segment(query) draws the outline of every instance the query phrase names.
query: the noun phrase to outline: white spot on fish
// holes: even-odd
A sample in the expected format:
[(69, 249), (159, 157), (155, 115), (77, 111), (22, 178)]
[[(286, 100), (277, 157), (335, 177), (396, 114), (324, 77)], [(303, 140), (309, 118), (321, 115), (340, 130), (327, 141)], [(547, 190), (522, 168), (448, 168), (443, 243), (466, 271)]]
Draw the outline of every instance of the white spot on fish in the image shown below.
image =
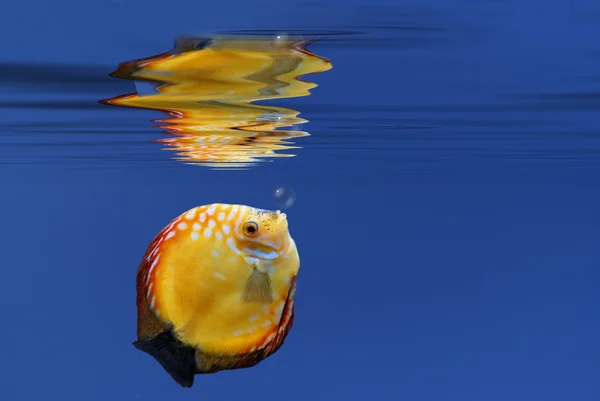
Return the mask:
[(257, 258), (245, 256), (244, 259), (246, 263), (253, 266), (259, 262), (259, 260)]
[(149, 280), (153, 271), (157, 264), (160, 258), (160, 254), (157, 254), (157, 255), (152, 264), (149, 270), (147, 280)]
[(222, 280), (226, 280), (228, 278), (225, 275), (219, 272), (214, 272), (213, 275), (218, 279)]
[(227, 240), (227, 244), (230, 248), (233, 251), (237, 254), (239, 255), (241, 254), (240, 250), (236, 247), (234, 239), (231, 237), (230, 236)]
[(155, 301), (155, 296), (153, 296), (151, 300), (150, 307), (152, 309), (154, 309)]
[(215, 235), (217, 240), (222, 240), (223, 238), (223, 236), (221, 232), (216, 232), (216, 234)]
[(191, 234), (191, 238), (194, 242), (195, 241), (199, 238), (199, 236), (197, 232), (192, 232)]
[(170, 231), (166, 237), (166, 239), (168, 239), (172, 238), (175, 234), (172, 230), (171, 233)]
[(234, 206), (231, 211), (227, 218), (228, 221), (230, 221), (234, 218), (236, 213), (237, 213), (239, 206)]
[(218, 214), (218, 219), (219, 221), (223, 221), (225, 218), (225, 214), (222, 212)]
[(198, 231), (202, 228), (201, 227), (198, 223), (194, 223), (193, 225), (193, 229), (194, 231)]
[(208, 223), (208, 227), (211, 229), (213, 229), (214, 228), (216, 224), (214, 220), (210, 219)]
[(199, 217), (199, 220), (201, 223), (205, 221), (206, 219), (206, 215), (205, 213), (201, 213)]
[(150, 260), (153, 255), (158, 251), (160, 242), (153, 248), (153, 249), (147, 259), (148, 260)]
[(211, 255), (214, 257), (219, 257), (220, 255), (219, 251), (215, 249), (216, 250), (212, 250), (211, 253)]
[(240, 336), (244, 333), (243, 330), (237, 330), (235, 331), (231, 334), (235, 337)]
[(147, 291), (147, 298), (149, 298), (151, 293), (152, 288), (154, 283), (150, 283), (150, 284)]
[(228, 225), (223, 225), (222, 228), (222, 230), (225, 235), (229, 235), (230, 231), (230, 226)]
[(245, 331), (249, 334), (253, 333), (256, 329), (256, 326), (254, 326), (249, 328)]
[(246, 209), (243, 205), (242, 207), (239, 216), (235, 223), (235, 231), (238, 232), (239, 232), (241, 224), (242, 224), (242, 220), (245, 215), (245, 209)]
[(196, 209), (193, 209), (189, 211), (186, 215), (186, 219), (188, 219), (188, 220), (193, 218), (194, 217), (196, 213)]
[(184, 222), (180, 223), (178, 226), (179, 230), (185, 230), (187, 228), (187, 224)]
[(256, 347), (252, 347), (250, 350), (250, 352), (255, 352), (256, 351)]
[(273, 323), (269, 320), (265, 320), (267, 321), (264, 321), (262, 325), (261, 326), (261, 327), (266, 328), (270, 327), (272, 324)]
[(158, 318), (160, 315), (160, 310), (156, 310), (155, 313)]
[(212, 230), (210, 228), (206, 228), (204, 232), (204, 236), (207, 238), (211, 237), (212, 233)]
[(261, 308), (262, 312), (266, 314), (270, 312), (270, 307), (268, 305), (265, 305), (261, 306)]
[(210, 216), (212, 216), (214, 213), (216, 209), (216, 205), (214, 204), (212, 205), (208, 208), (207, 213)]
[(248, 320), (252, 323), (256, 321), (257, 319), (258, 321), (258, 316), (256, 315), (251, 315)]
[(291, 282), (291, 277), (287, 276), (284, 276), (283, 279), (283, 281), (285, 285), (289, 285)]

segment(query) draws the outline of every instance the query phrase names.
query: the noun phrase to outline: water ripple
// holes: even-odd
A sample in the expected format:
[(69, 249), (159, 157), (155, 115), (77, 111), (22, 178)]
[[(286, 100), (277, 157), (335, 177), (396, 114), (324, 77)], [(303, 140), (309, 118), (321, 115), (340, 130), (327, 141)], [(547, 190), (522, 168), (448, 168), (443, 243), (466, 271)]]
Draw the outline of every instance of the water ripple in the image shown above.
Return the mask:
[(175, 159), (186, 163), (214, 168), (243, 168), (252, 166), (265, 158), (293, 156), (290, 140), (309, 134), (296, 128), (307, 121), (298, 117), (299, 112), (288, 108), (255, 104), (260, 101), (307, 96), (316, 85), (303, 80), (304, 76), (329, 70), (331, 66), (329, 61), (308, 51), (307, 46), (312, 40), (288, 38), (273, 38), (223, 37), (183, 37), (178, 39), (171, 51), (155, 56), (123, 63), (111, 76), (136, 82), (137, 93), (122, 95), (100, 101), (107, 105), (156, 110), (167, 114), (171, 118), (155, 120), (168, 137), (156, 140), (175, 152)]
[[(458, 165), (474, 170), (494, 164), (505, 170), (513, 164), (600, 167), (600, 134), (596, 116), (600, 108), (599, 77), (596, 70), (599, 53), (596, 43), (554, 50), (542, 47), (545, 39), (520, 45), (519, 41), (528, 39), (495, 15), (485, 28), (450, 18), (447, 11), (421, 13), (392, 7), (381, 9), (365, 6), (359, 12), (349, 7), (347, 24), (299, 30), (222, 30), (218, 35), (178, 37), (173, 48), (154, 56), (122, 63), (119, 67), (101, 65), (0, 62), (0, 114), (0, 164), (60, 165), (94, 167), (137, 165), (182, 168), (184, 163), (212, 167), (245, 168), (269, 161), (306, 170), (327, 168), (350, 173), (354, 168), (413, 171), (424, 169), (447, 171)], [(308, 44), (313, 51), (335, 58), (336, 72), (303, 78), (307, 74), (323, 72), (332, 67), (330, 61), (307, 50)], [(321, 79), (319, 90), (312, 96), (313, 78)], [(284, 36), (284, 46), (273, 46), (276, 36)], [(504, 90), (517, 96), (499, 96)], [(491, 38), (483, 47), (474, 45)], [(297, 159), (278, 160), (298, 154)]]
[[(92, 92), (100, 92), (119, 91), (125, 87), (124, 83), (112, 80), (107, 76), (110, 71), (107, 66), (90, 65), (46, 64), (14, 62), (5, 61), (0, 63), (0, 85), (8, 89), (14, 89), (55, 93), (69, 93), (80, 94)], [(9, 106), (8, 102), (3, 102), (5, 108)]]

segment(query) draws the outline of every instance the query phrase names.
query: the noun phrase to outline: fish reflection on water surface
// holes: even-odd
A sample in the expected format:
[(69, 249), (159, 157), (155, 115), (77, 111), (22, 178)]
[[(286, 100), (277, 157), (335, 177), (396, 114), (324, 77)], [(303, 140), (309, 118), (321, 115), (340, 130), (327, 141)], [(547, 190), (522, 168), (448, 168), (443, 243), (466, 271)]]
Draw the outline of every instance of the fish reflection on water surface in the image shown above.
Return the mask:
[(175, 153), (175, 159), (186, 163), (216, 168), (247, 168), (266, 158), (295, 156), (288, 151), (297, 148), (289, 140), (310, 135), (294, 128), (307, 121), (298, 117), (299, 112), (288, 108), (252, 104), (258, 101), (306, 96), (318, 85), (303, 80), (302, 76), (327, 71), (333, 67), (329, 61), (308, 51), (309, 40), (223, 37), (207, 38), (180, 38), (172, 51), (155, 56), (123, 63), (110, 76), (135, 81), (138, 92), (100, 101), (109, 105), (161, 111), (172, 118), (155, 120), (169, 137), (156, 140)]

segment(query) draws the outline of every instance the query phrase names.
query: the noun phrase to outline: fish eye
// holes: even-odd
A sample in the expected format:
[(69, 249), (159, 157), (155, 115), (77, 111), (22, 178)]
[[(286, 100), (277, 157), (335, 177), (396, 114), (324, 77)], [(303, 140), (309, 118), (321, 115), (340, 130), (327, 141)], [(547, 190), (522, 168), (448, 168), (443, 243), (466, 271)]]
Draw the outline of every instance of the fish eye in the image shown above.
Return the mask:
[(243, 227), (244, 233), (245, 235), (250, 236), (254, 236), (258, 233), (259, 227), (257, 223), (252, 221), (250, 221), (245, 223)]

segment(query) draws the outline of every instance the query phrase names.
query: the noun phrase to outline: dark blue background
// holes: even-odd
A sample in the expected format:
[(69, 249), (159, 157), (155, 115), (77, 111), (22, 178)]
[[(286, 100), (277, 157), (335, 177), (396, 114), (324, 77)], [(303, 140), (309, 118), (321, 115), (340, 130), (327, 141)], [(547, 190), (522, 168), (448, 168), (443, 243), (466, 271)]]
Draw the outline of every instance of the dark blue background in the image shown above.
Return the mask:
[[(595, 401), (600, 399), (599, 203), (600, 7), (595, 1), (377, 1), (234, 1), (210, 3), (186, 0), (61, 1), (7, 0), (2, 4), (0, 83), (0, 171), (2, 228), (0, 399), (9, 401), (54, 399), (85, 401), (278, 399), (282, 400), (539, 401)], [(178, 214), (201, 203), (226, 202), (276, 208), (272, 192), (280, 185), (293, 186), (299, 198), (288, 214), (302, 262), (297, 294), (295, 326), (280, 352), (254, 368), (197, 377), (194, 389), (180, 389), (156, 362), (135, 349), (135, 271), (152, 236)], [(309, 79), (319, 84), (310, 97), (275, 102), (299, 110), (312, 136), (300, 139), (296, 158), (274, 160), (247, 171), (216, 171), (177, 163), (152, 140), (164, 136), (149, 120), (162, 115), (149, 111), (118, 109), (97, 104), (97, 100), (135, 90), (132, 84), (107, 77), (118, 63), (167, 51), (178, 34), (211, 33), (232, 29), (329, 29), (362, 32), (353, 36), (330, 36), (310, 49), (332, 61), (334, 69)]]

